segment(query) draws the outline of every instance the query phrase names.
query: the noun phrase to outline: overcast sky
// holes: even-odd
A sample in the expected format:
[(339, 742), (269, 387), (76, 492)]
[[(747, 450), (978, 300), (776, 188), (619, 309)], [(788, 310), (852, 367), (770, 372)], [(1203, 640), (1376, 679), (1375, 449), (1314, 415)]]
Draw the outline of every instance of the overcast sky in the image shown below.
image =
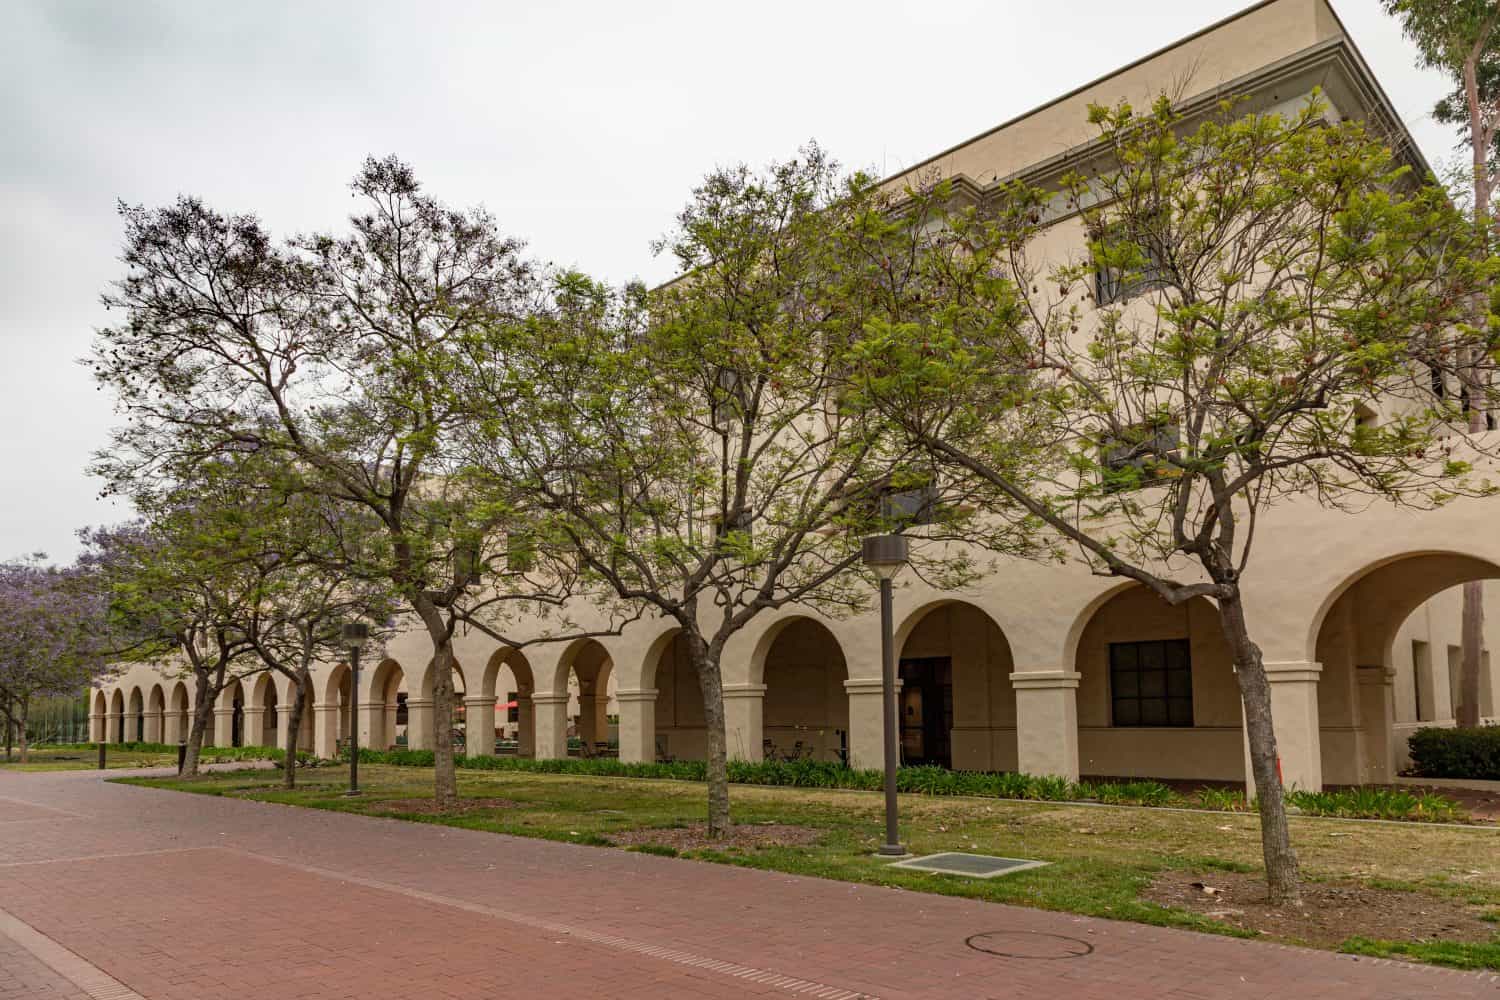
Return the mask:
[[(704, 172), (718, 164), (785, 157), (814, 137), (846, 164), (893, 172), (1245, 7), (1241, 0), (925, 0), (817, 0), (459, 3), (182, 0), (11, 0), (0, 40), (0, 475), (0, 560), (40, 549), (61, 561), (73, 557), (76, 527), (121, 519), (127, 512), (102, 502), (83, 468), (113, 419), (111, 403), (76, 364), (104, 316), (98, 295), (120, 271), (116, 200), (153, 205), (193, 192), (220, 209), (257, 212), (278, 233), (337, 227), (351, 206), (346, 185), (364, 155), (395, 153), (412, 163), (428, 190), (454, 205), (484, 204), (539, 257), (615, 280), (665, 278), (669, 267), (648, 250)], [(1443, 80), (1414, 67), (1414, 52), (1374, 0), (1334, 0), (1344, 22), (1432, 163), (1451, 159), (1455, 136), (1428, 117)]]

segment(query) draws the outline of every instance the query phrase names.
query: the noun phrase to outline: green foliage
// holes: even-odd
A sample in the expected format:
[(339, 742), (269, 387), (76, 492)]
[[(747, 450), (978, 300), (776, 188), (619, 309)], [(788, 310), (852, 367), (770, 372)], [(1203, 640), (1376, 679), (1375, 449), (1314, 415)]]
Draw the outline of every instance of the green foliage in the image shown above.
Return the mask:
[(1351, 818), (1403, 820), (1422, 822), (1462, 822), (1469, 816), (1454, 802), (1440, 795), (1369, 786), (1360, 786), (1320, 792), (1291, 790), (1286, 793), (1287, 804), (1296, 808), (1305, 814)]
[(1491, 780), (1500, 780), (1500, 726), (1490, 725), (1477, 728), (1456, 729), (1424, 727), (1409, 736), (1408, 745), (1415, 773), (1422, 777)]
[[(1246, 809), (1243, 792), (1206, 787), (1186, 796), (1157, 781), (1139, 780), (1120, 782), (1071, 782), (1061, 777), (1028, 775), (1011, 772), (971, 772), (917, 765), (896, 771), (899, 792), (937, 796), (961, 796), (1056, 802), (1084, 801), (1118, 805), (1172, 807), (1240, 811)], [(1438, 795), (1417, 795), (1397, 790), (1364, 787), (1324, 793), (1288, 792), (1288, 801), (1307, 814), (1354, 818), (1406, 819), (1431, 822), (1458, 822), (1468, 818), (1456, 804)], [(611, 759), (468, 756), (456, 758), (457, 767), (471, 770), (698, 781), (707, 780), (704, 762), (627, 763)], [(728, 761), (729, 781), (739, 784), (820, 789), (880, 790), (883, 786), (883, 774), (880, 770), (847, 768), (830, 761)], [(361, 763), (432, 767), (432, 751), (378, 751), (361, 748)]]

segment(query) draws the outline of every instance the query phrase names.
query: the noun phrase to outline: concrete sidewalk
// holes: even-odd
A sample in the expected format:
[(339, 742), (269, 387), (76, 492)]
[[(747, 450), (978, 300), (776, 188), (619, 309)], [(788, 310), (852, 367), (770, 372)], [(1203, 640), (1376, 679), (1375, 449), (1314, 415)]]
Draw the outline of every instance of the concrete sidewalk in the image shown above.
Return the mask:
[(1262, 997), (1379, 998), (1500, 996), (1500, 976), (1468, 974), (974, 901), (427, 825), (107, 784), (97, 772), (0, 773), (0, 1000), (54, 996), (158, 1000), (542, 997), (944, 997), (1193, 998)]

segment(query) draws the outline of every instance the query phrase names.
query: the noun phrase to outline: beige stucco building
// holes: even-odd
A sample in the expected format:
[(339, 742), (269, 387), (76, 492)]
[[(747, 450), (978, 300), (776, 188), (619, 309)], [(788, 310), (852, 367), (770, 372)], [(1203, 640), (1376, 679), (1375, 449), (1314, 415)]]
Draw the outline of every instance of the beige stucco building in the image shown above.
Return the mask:
[[(1201, 598), (1173, 608), (1136, 586), (1093, 576), (1081, 568), (1013, 561), (965, 592), (937, 592), (906, 578), (896, 591), (904, 758), (969, 769), (1238, 781), (1247, 773), (1238, 689), (1211, 604)], [(1406, 735), (1419, 724), (1452, 724), (1459, 630), (1457, 584), (1500, 575), (1500, 502), (1475, 501), (1423, 513), (1373, 505), (1353, 515), (1290, 503), (1266, 514), (1244, 587), (1250, 625), (1268, 660), (1284, 778), (1299, 787), (1388, 781), (1402, 762)], [(1270, 0), (936, 156), (913, 170), (938, 170), (975, 195), (1011, 177), (1044, 182), (1088, 150), (1087, 104), (1148, 101), (1166, 88), (1189, 110), (1210, 108), (1222, 95), (1248, 95), (1252, 109), (1296, 108), (1319, 87), (1334, 114), (1369, 119), (1388, 130), (1400, 153), (1425, 168), (1383, 92), (1324, 0)], [(698, 689), (668, 623), (644, 621), (616, 637), (504, 649), (471, 633), (456, 640), (469, 751), (491, 753), (497, 728), (519, 739), (519, 752), (550, 758), (566, 754), (570, 728), (587, 744), (608, 740), (617, 714), (619, 756), (629, 761), (702, 755), (704, 740)], [(729, 748), (732, 756), (799, 755), (878, 767), (881, 757), (879, 626), (873, 614), (836, 620), (789, 608), (761, 618), (731, 641), (723, 659)], [(420, 629), (400, 634), (363, 674), (352, 700), (347, 666), (321, 665), (303, 740), (328, 756), (355, 718), (363, 745), (432, 744), (430, 646)], [(101, 739), (179, 739), (191, 709), (191, 684), (139, 665), (102, 685), (93, 698), (94, 735)], [(216, 707), (215, 743), (278, 741), (290, 695), (283, 681), (261, 675), (233, 686)], [(1065, 255), (1083, 244), (1078, 221), (1063, 219), (1042, 238), (1047, 251)], [(1497, 663), (1487, 655), (1481, 714), (1496, 717)], [(1500, 636), (1500, 585), (1487, 590), (1489, 635)]]

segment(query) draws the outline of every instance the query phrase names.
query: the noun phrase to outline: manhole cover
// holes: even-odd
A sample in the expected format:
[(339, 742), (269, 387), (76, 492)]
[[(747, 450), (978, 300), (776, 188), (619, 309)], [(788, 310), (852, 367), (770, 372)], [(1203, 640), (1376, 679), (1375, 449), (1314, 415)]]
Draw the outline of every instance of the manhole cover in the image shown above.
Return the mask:
[(1085, 940), (1047, 933), (1023, 931), (995, 931), (973, 935), (964, 942), (972, 949), (1001, 957), (1025, 959), (1048, 960), (1069, 959), (1083, 957), (1093, 952), (1093, 945)]
[(1046, 862), (990, 856), (958, 852), (945, 852), (892, 863), (890, 867), (949, 874), (978, 878), (989, 878), (1044, 866)]

